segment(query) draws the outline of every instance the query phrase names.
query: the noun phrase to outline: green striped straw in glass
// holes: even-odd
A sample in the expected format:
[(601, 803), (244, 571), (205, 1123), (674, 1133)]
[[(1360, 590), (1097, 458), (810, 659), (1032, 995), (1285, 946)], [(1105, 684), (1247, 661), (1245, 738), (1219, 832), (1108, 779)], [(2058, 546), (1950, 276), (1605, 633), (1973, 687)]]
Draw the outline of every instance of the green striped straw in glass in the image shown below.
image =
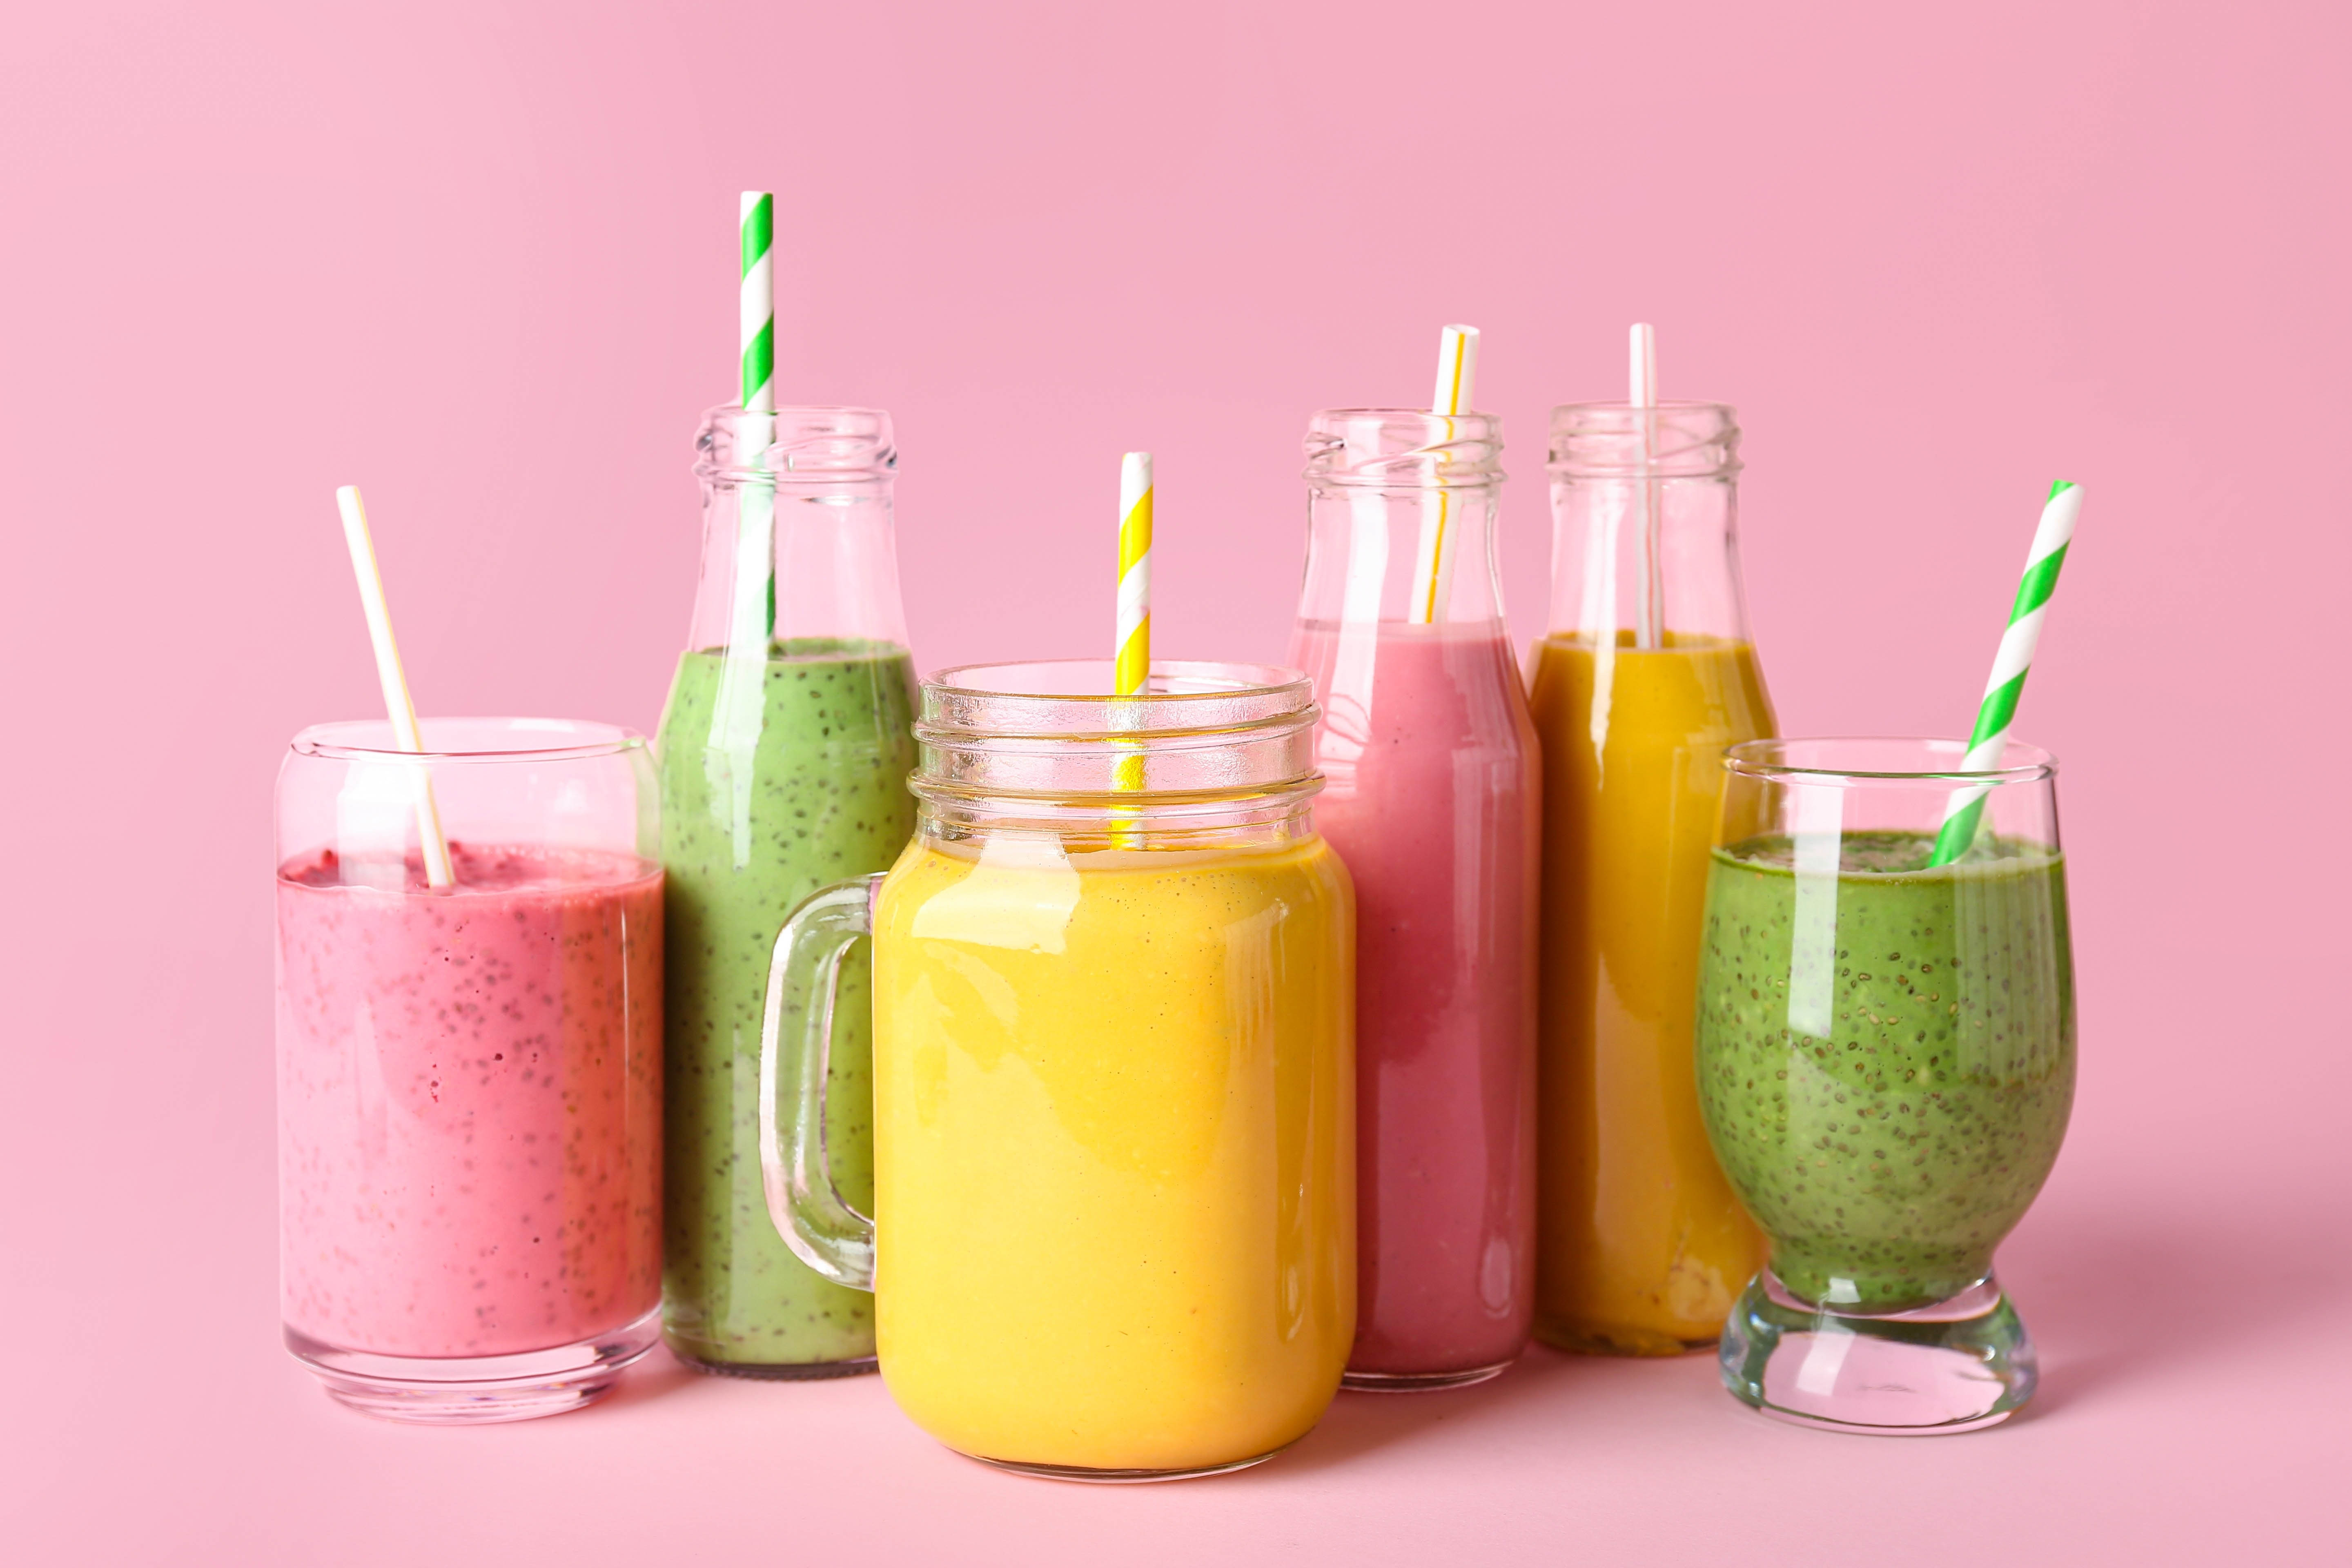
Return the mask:
[(771, 192), (743, 192), (740, 200), (740, 323), (742, 406), (748, 411), (772, 411), (774, 407), (773, 369), (772, 200)]
[[(709, 754), (722, 760), (736, 866), (748, 865), (751, 848), (750, 812), (754, 755), (762, 727), (765, 670), (775, 627), (774, 535), (775, 491), (772, 484), (746, 479), (737, 485), (738, 526), (728, 633), (709, 744)], [(766, 192), (743, 192), (740, 206), (739, 358), (742, 409), (731, 458), (740, 470), (758, 464), (773, 440), (773, 379), (772, 195)]]
[[(2079, 485), (2063, 480), (2054, 483), (2042, 512), (2010, 617), (1982, 699), (1962, 768), (1969, 773), (1998, 769), (2049, 600), (2054, 590), (2080, 511), (2082, 494)], [(1958, 860), (1975, 841), (1990, 786), (1979, 784), (1953, 791), (1928, 865), (1940, 866)]]
[[(748, 416), (774, 411), (774, 314), (772, 252), (773, 211), (772, 192), (743, 192), (740, 206), (740, 278), (739, 301), (740, 403)], [(773, 491), (748, 485), (743, 489), (735, 605), (738, 637), (751, 637), (763, 645), (773, 631), (775, 597), (772, 542)], [(760, 420), (745, 419), (741, 431), (741, 449), (753, 455), (763, 450), (772, 437), (772, 426), (762, 432)]]

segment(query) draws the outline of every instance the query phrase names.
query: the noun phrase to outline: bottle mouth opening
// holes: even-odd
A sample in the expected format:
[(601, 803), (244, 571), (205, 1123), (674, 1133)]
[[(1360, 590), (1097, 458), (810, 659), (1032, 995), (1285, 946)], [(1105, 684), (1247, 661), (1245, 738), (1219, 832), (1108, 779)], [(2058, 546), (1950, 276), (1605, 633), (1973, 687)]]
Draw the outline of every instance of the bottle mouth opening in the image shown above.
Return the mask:
[(707, 480), (743, 484), (839, 483), (887, 477), (895, 472), (897, 457), (892, 422), (886, 411), (845, 405), (787, 405), (770, 411), (747, 411), (739, 404), (727, 404), (706, 411), (697, 439), (695, 472)]
[(1551, 410), (1547, 470), (1564, 479), (1678, 479), (1730, 477), (1739, 471), (1738, 412), (1729, 405), (1687, 400), (1665, 400), (1650, 408), (1618, 401), (1564, 404)]
[(1503, 447), (1499, 416), (1475, 412), (1450, 416), (1403, 408), (1343, 408), (1320, 411), (1311, 417), (1303, 447), (1307, 462), (1303, 476), (1311, 485), (1349, 488), (1420, 490), (1490, 489), (1500, 484), (1506, 476), (1497, 465)]
[(1711, 419), (1727, 427), (1737, 428), (1737, 406), (1709, 400), (1685, 399), (1661, 399), (1654, 405), (1644, 405), (1623, 400), (1586, 400), (1561, 404), (1551, 408), (1550, 418), (1555, 429), (1564, 423), (1583, 424), (1589, 420), (1601, 425), (1623, 416), (1656, 416)]

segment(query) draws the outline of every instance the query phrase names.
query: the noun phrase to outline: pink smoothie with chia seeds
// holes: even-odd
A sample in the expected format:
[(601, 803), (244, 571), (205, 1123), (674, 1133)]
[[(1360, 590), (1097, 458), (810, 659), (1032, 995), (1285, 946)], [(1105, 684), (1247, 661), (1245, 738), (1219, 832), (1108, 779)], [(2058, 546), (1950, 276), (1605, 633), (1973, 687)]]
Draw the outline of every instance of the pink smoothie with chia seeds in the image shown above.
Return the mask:
[(414, 858), (401, 887), (388, 865), (365, 879), (324, 849), (287, 862), (278, 873), (278, 1034), (282, 1305), (288, 1331), (329, 1347), (402, 1357), (488, 1357), (576, 1344), (634, 1321), (658, 1303), (660, 1258), (662, 876), (656, 863), (607, 851), (451, 845), (457, 885), (430, 891)]
[(1465, 625), (1299, 626), (1290, 659), (1312, 675), (1324, 712), (1318, 755), (1328, 784), (1314, 804), (1315, 824), (1351, 870), (1358, 899), (1359, 1328), (1348, 1371), (1391, 1378), (1437, 1375), (1494, 1366), (1517, 1356), (1530, 1331), (1533, 1284), (1535, 973), (1540, 796), (1538, 743), (1504, 627), (1493, 621)]

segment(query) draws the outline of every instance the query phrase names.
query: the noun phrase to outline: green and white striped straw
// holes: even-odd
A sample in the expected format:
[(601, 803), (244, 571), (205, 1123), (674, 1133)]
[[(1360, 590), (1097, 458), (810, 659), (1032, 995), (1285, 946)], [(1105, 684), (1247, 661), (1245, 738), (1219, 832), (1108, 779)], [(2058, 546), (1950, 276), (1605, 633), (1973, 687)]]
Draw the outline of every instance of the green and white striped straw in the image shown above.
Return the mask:
[[(740, 210), (740, 282), (739, 295), (740, 360), (741, 405), (748, 416), (774, 411), (774, 316), (772, 254), (773, 210), (772, 192), (743, 192)], [(745, 485), (741, 496), (734, 640), (756, 640), (762, 649), (774, 630), (775, 605), (772, 556), (773, 490), (756, 485)], [(772, 438), (772, 423), (747, 417), (740, 427), (740, 457), (762, 453)]]
[[(774, 564), (775, 490), (772, 482), (744, 479), (737, 484), (738, 527), (728, 633), (707, 756), (713, 787), (719, 789), (723, 773), (736, 868), (748, 866), (751, 850), (750, 811), (754, 757), (763, 721), (763, 686), (776, 618)], [(740, 206), (739, 351), (742, 416), (739, 421), (732, 460), (740, 470), (760, 464), (774, 438), (774, 341), (772, 253), (773, 205), (771, 192), (742, 192)]]
[(749, 412), (767, 412), (774, 409), (773, 366), (774, 342), (772, 252), (772, 195), (766, 192), (744, 192), (740, 199), (740, 324), (742, 406)]
[[(1998, 769), (2038, 639), (2046, 607), (2056, 584), (2081, 509), (2082, 490), (2074, 481), (2054, 482), (2042, 512), (1962, 764), (1966, 772)], [(1958, 860), (1972, 844), (1979, 828), (1984, 801), (1991, 786), (1979, 784), (1953, 792), (1928, 864), (1938, 867)]]

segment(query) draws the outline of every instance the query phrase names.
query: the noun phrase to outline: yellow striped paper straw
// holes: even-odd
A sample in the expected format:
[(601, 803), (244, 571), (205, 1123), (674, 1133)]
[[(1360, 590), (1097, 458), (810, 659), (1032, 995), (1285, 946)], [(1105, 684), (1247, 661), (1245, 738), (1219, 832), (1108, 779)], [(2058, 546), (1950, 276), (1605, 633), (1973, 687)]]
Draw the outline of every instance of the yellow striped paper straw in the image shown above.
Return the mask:
[[(1118, 557), (1117, 621), (1113, 683), (1115, 696), (1136, 696), (1147, 691), (1150, 660), (1150, 557), (1153, 524), (1153, 476), (1151, 454), (1130, 451), (1123, 456), (1120, 482)], [(1114, 788), (1139, 791), (1144, 782), (1144, 759), (1140, 753), (1121, 759), (1115, 769)]]
[[(1414, 580), (1408, 617), (1414, 624), (1433, 624), (1444, 619), (1444, 608), (1449, 594), (1453, 551), (1450, 537), (1450, 492), (1439, 489), (1434, 516), (1424, 517), (1417, 549)], [(1442, 329), (1440, 358), (1431, 412), (1449, 419), (1471, 411), (1480, 335), (1478, 328), (1451, 323)]]

